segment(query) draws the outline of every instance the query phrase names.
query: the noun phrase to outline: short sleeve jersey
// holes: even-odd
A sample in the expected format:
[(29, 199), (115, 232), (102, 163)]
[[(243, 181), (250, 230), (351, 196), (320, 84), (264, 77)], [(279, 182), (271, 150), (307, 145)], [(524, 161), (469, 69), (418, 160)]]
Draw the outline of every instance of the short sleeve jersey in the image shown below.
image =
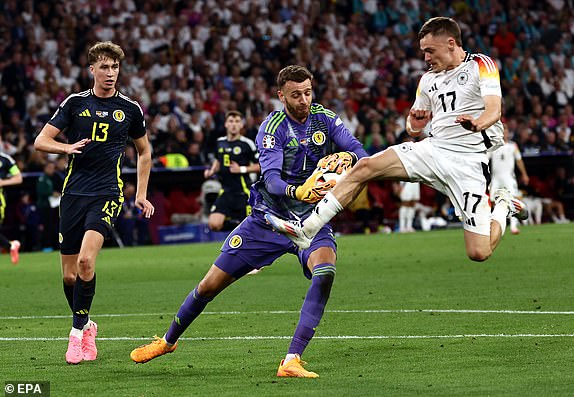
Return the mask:
[(507, 176), (515, 177), (514, 168), (515, 170), (515, 162), (522, 159), (520, 151), (516, 143), (512, 141), (508, 141), (501, 147), (489, 154), (491, 161), (491, 172), (493, 178), (504, 178)]
[(498, 121), (486, 130), (479, 132), (472, 132), (465, 129), (458, 123), (454, 123), (457, 116), (466, 114), (478, 118), (486, 108), (482, 97), (492, 95), (501, 97), (501, 90), (499, 72), (495, 61), (483, 54), (467, 54), (463, 62), (457, 67), (451, 70), (436, 72), (429, 71), (422, 76), (417, 89), (415, 102), (412, 108), (431, 110), (432, 114), (430, 137), (433, 145), (453, 151), (467, 153), (483, 153), (495, 149), (503, 144), (503, 130), (502, 123)]
[(254, 142), (250, 139), (242, 136), (238, 140), (230, 141), (225, 137), (220, 137), (217, 141), (217, 150), (216, 155), (220, 166), (218, 174), (222, 186), (225, 193), (238, 193), (249, 194), (249, 189), (251, 185), (251, 181), (247, 174), (235, 174), (230, 172), (230, 166), (232, 162), (236, 162), (241, 166), (245, 166), (258, 161), (258, 153)]
[[(356, 153), (359, 158), (367, 156), (362, 144), (354, 137), (335, 113), (319, 104), (312, 103), (309, 116), (303, 125), (290, 118), (284, 110), (272, 112), (263, 122), (260, 127), (256, 138), (256, 142), (260, 155), (259, 159), (262, 177), (268, 170), (274, 169), (280, 171), (281, 177), (288, 184), (299, 185), (303, 184), (316, 168), (318, 161), (328, 154), (340, 151), (348, 151)], [(304, 219), (314, 207), (313, 205), (281, 195), (274, 195), (268, 192), (262, 178), (253, 185), (250, 203), (254, 210), (259, 210), (263, 212), (271, 212), (277, 215), (291, 219)]]
[[(20, 173), (20, 171), (16, 164), (15, 160), (9, 155), (4, 153), (0, 153), (0, 179), (7, 179), (11, 177)], [(0, 186), (0, 196), (3, 192), (3, 190)]]
[(91, 89), (86, 91), (71, 95), (64, 100), (48, 123), (63, 131), (70, 143), (86, 138), (92, 139), (82, 150), (81, 154), (73, 154), (69, 156), (69, 164), (62, 193), (87, 196), (121, 196), (123, 183), (120, 177), (121, 164), (128, 138), (137, 139), (144, 136), (146, 132), (143, 112), (139, 104), (117, 91), (114, 96), (107, 98), (97, 97)]

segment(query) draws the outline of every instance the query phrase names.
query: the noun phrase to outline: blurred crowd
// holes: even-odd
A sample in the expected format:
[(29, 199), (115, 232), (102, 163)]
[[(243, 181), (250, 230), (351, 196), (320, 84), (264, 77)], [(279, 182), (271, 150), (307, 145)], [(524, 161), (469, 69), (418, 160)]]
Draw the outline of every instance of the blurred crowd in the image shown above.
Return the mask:
[[(189, 167), (209, 164), (217, 138), (224, 135), (224, 112), (235, 108), (246, 116), (246, 135), (253, 139), (263, 118), (272, 110), (281, 108), (274, 79), (280, 69), (289, 64), (304, 64), (315, 74), (314, 99), (339, 114), (349, 129), (362, 141), (370, 154), (403, 140), (405, 117), (413, 101), (418, 81), (427, 68), (418, 46), (417, 33), (423, 22), (431, 16), (453, 16), (462, 27), (464, 47), (472, 52), (483, 52), (496, 60), (500, 69), (504, 102), (503, 119), (508, 125), (513, 139), (525, 155), (571, 154), (574, 147), (574, 39), (574, 13), (571, 1), (559, 0), (460, 1), (360, 0), (336, 1), (288, 0), (208, 0), (204, 1), (150, 0), (143, 2), (132, 0), (4, 0), (0, 6), (0, 149), (14, 157), (22, 171), (43, 172), (46, 163), (57, 159), (33, 150), (34, 137), (67, 95), (92, 87), (86, 56), (87, 48), (97, 41), (111, 40), (121, 45), (127, 55), (121, 66), (119, 90), (142, 104), (157, 166), (166, 155), (178, 154)], [(135, 151), (128, 149), (124, 165), (135, 167)], [(572, 169), (567, 169), (566, 179), (572, 178)]]

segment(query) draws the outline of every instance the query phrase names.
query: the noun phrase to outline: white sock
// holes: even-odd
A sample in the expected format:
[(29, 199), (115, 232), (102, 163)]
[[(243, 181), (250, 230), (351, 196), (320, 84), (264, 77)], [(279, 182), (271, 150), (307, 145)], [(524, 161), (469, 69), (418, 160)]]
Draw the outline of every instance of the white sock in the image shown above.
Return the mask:
[(91, 323), (92, 323), (89, 319), (88, 322), (84, 326), (82, 330), (85, 331), (90, 329), (91, 327)]
[(518, 229), (519, 221), (517, 218), (513, 217), (511, 217), (510, 220), (510, 225), (512, 230), (514, 230)]
[(70, 332), (70, 336), (74, 336), (81, 340), (83, 337), (83, 330), (77, 329), (72, 327), (72, 328)]
[(408, 208), (402, 205), (399, 209), (399, 214), (398, 212), (399, 218), (399, 232), (405, 232), (407, 229), (407, 216)]
[(297, 354), (288, 353), (285, 358), (283, 364), (285, 364), (287, 363), (298, 356)]
[(496, 204), (490, 216), (490, 219), (500, 224), (501, 230), (501, 236), (504, 235), (505, 229), (506, 229), (507, 217), (509, 210), (507, 205), (503, 202), (498, 202), (500, 203)]
[(413, 207), (407, 207), (406, 216), (406, 227), (407, 231), (411, 231), (414, 230), (413, 227), (413, 223), (415, 215), (415, 208)]
[(322, 227), (326, 224), (338, 213), (343, 210), (342, 206), (330, 191), (316, 206), (311, 214), (303, 223), (303, 232), (309, 237), (314, 237)]
[(171, 343), (167, 342), (166, 338), (166, 334), (164, 334), (164, 336), (162, 338), (166, 344), (167, 346), (171, 347), (174, 345)]

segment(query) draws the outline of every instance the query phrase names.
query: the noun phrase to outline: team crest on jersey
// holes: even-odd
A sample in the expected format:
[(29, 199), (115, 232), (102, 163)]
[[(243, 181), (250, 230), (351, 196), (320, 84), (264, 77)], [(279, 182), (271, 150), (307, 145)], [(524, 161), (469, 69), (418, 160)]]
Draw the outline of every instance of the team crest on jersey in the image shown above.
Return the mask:
[(275, 144), (275, 137), (271, 135), (265, 135), (263, 138), (262, 142), (263, 148), (268, 149), (274, 148)]
[(233, 148), (233, 154), (238, 155), (240, 154), (242, 150), (241, 151), (241, 147), (237, 146), (236, 146), (234, 147)]
[(323, 145), (325, 142), (326, 138), (324, 133), (320, 131), (316, 131), (312, 136), (312, 142), (316, 145)]
[(115, 121), (120, 122), (124, 121), (125, 119), (125, 113), (121, 110), (115, 110), (113, 113), (113, 117)]
[(464, 85), (468, 82), (469, 78), (469, 76), (467, 72), (464, 71), (457, 76), (457, 83), (460, 85)]
[(229, 243), (228, 243), (231, 248), (237, 248), (241, 246), (242, 244), (242, 240), (241, 236), (237, 235), (233, 235), (229, 240)]
[(106, 117), (108, 116), (108, 112), (106, 111), (97, 111), (95, 112), (97, 116), (101, 118)]
[(411, 149), (410, 145), (404, 143), (399, 145), (399, 150), (404, 153), (406, 153), (410, 151)]

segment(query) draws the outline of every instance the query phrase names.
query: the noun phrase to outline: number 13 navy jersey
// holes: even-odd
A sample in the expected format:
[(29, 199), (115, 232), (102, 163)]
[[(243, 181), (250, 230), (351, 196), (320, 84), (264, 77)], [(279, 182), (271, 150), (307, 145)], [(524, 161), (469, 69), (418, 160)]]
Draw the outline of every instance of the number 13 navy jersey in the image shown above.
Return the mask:
[(146, 132), (143, 112), (139, 104), (117, 91), (114, 96), (107, 98), (98, 97), (90, 90), (70, 95), (62, 102), (49, 123), (64, 132), (70, 144), (85, 138), (93, 140), (81, 149), (82, 153), (69, 155), (69, 164), (66, 177), (64, 182), (63, 193), (87, 196), (121, 196), (123, 183), (120, 177), (121, 164), (128, 138), (136, 139), (144, 136)]

